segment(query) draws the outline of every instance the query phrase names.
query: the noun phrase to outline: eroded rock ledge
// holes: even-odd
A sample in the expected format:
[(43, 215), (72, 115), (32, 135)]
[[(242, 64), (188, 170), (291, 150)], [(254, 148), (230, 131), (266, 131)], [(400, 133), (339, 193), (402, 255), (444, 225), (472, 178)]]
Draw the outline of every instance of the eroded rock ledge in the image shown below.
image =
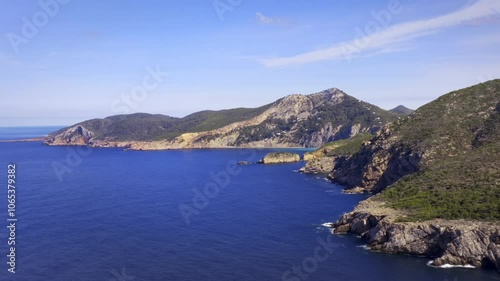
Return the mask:
[(401, 213), (387, 207), (381, 202), (371, 199), (362, 202), (351, 212), (344, 215), (334, 225), (334, 232), (338, 234), (353, 234), (358, 235), (367, 242), (368, 246), (371, 250), (394, 254), (405, 254), (430, 257), (434, 266), (452, 265), (457, 266), (469, 266), (491, 268), (495, 268), (500, 271), (500, 223), (494, 223), (459, 220), (454, 221), (436, 220), (421, 222), (398, 222), (398, 218), (402, 217)]

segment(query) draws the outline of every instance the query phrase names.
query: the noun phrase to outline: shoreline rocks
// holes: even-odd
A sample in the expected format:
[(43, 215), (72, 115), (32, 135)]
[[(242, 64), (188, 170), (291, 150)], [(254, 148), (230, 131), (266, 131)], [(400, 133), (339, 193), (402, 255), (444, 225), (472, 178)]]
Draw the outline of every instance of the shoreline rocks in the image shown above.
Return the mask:
[(370, 199), (361, 202), (355, 210), (342, 216), (334, 225), (334, 234), (354, 234), (360, 236), (368, 245), (369, 249), (391, 254), (405, 254), (432, 258), (431, 264), (438, 267), (443, 265), (495, 268), (500, 272), (500, 227), (499, 223), (458, 220), (453, 221), (443, 220), (436, 220), (420, 222), (399, 222), (398, 219), (405, 217), (401, 213), (385, 206), (383, 202)]

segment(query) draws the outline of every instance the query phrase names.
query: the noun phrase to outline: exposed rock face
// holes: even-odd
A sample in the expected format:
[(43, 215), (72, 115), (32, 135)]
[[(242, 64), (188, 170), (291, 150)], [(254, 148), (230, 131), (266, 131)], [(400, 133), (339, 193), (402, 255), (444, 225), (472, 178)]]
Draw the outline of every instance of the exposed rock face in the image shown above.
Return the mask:
[(367, 143), (368, 140), (374, 136), (370, 134), (364, 134), (355, 136), (346, 140), (342, 140), (331, 142), (314, 151), (305, 153), (303, 159), (307, 162), (305, 166), (298, 171), (309, 174), (328, 174), (332, 172), (339, 161), (343, 161), (350, 155), (361, 149), (362, 145)]
[(334, 128), (331, 123), (328, 123), (318, 131), (311, 134), (310, 138), (306, 141), (305, 146), (308, 147), (318, 147), (329, 141), (333, 139), (336, 134), (339, 133), (342, 127), (340, 125)]
[(369, 199), (364, 201), (353, 211), (344, 215), (334, 226), (334, 232), (338, 234), (350, 233), (361, 236), (372, 250), (395, 254), (406, 254), (430, 257), (435, 266), (449, 265), (464, 266), (470, 265), (476, 267), (494, 267), (500, 270), (500, 223), (492, 223), (460, 220), (456, 221), (437, 220), (407, 223), (395, 221), (402, 213), (385, 207), (383, 203)]
[(265, 156), (260, 162), (263, 164), (274, 164), (287, 163), (291, 163), (300, 161), (300, 155), (295, 153), (283, 152), (273, 152), (275, 153), (270, 153)]
[(314, 158), (309, 155), (307, 156), (304, 155), (304, 160), (307, 161), (306, 165), (302, 168), (299, 171), (306, 174), (326, 174), (330, 173), (333, 169), (335, 165), (337, 158), (335, 157), (330, 157), (326, 156), (322, 157), (314, 157)]
[(313, 153), (315, 152), (308, 152), (303, 155), (303, 160), (305, 161), (309, 161), (314, 159), (318, 157)]
[(339, 158), (330, 176), (333, 181), (345, 186), (349, 189), (357, 190), (359, 192), (378, 192), (395, 182), (402, 177), (416, 171), (420, 168), (421, 152), (412, 149), (398, 143), (398, 137), (393, 135), (393, 124), (389, 124), (379, 131), (376, 137), (370, 141), (363, 144), (362, 149), (356, 154), (345, 157)]
[[(332, 140), (352, 137), (360, 133), (376, 131), (388, 122), (396, 120), (397, 116), (370, 104), (358, 100), (337, 89), (333, 88), (319, 93), (308, 95), (293, 94), (283, 98), (270, 105), (259, 108), (263, 111), (253, 111), (254, 115), (247, 113), (248, 119), (238, 115), (238, 109), (230, 110), (231, 114), (224, 115), (224, 125), (215, 129), (192, 131), (191, 123), (203, 127), (205, 113), (196, 113), (194, 117), (176, 118), (143, 114), (116, 116), (82, 122), (76, 126), (84, 127), (87, 132), (93, 134), (74, 135), (73, 127), (59, 132), (47, 139), (46, 144), (53, 145), (64, 145), (68, 144), (104, 147), (126, 147), (133, 150), (148, 150), (237, 147), (250, 148), (281, 147), (318, 147), (327, 142)], [(211, 124), (220, 120), (216, 118), (205, 121)], [(232, 123), (226, 120), (238, 120)]]
[(60, 134), (56, 135), (55, 137), (51, 138), (51, 143), (57, 145), (86, 145), (94, 137), (94, 133), (88, 130), (79, 124), (75, 126), (71, 127)]
[(432, 166), (437, 162), (471, 153), (482, 145), (478, 140), (485, 136), (484, 131), (490, 132), (487, 138), (490, 144), (495, 144), (498, 140), (497, 132), (500, 131), (496, 126), (499, 114), (500, 84), (497, 79), (485, 83), (447, 94), (423, 106), (408, 116), (383, 127), (374, 138), (357, 153), (338, 161), (330, 177), (333, 181), (350, 189), (367, 192), (378, 192), (402, 178), (418, 171), (422, 171)]

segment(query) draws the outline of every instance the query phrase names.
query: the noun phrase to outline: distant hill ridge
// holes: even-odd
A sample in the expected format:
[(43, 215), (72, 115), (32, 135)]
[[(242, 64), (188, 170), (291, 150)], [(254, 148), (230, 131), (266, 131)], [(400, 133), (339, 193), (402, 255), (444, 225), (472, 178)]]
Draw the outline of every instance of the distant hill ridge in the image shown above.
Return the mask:
[(308, 95), (293, 94), (280, 99), (273, 103), (256, 108), (240, 108), (217, 111), (201, 111), (181, 118), (141, 113), (88, 120), (52, 133), (45, 143), (51, 145), (86, 145), (102, 147), (121, 147), (140, 150), (148, 150), (194, 148), (253, 147), (317, 147), (331, 140), (349, 138), (360, 133), (375, 132), (387, 123), (397, 120), (402, 115), (384, 110), (374, 105), (359, 100), (348, 95), (335, 87), (321, 92)]
[(410, 114), (415, 111), (413, 110), (408, 108), (403, 105), (400, 105), (396, 107), (388, 111), (390, 111), (399, 114), (409, 115)]

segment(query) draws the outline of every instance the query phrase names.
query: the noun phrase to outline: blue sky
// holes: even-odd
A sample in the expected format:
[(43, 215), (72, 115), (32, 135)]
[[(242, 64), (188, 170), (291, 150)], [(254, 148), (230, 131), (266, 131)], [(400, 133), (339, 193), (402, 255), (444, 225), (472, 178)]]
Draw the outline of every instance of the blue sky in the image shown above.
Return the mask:
[(308, 94), (336, 87), (355, 97), (388, 109), (401, 104), (416, 108), (450, 91), (500, 77), (500, 0), (450, 0), (446, 1), (414, 0), (339, 1), (327, 0), (236, 0), (138, 1), (54, 0), (26, 1), (0, 0), (0, 91), (2, 98), (0, 105), (0, 126), (69, 125), (86, 119), (124, 113), (142, 112), (157, 113), (180, 117), (199, 110), (260, 106), (292, 93)]

